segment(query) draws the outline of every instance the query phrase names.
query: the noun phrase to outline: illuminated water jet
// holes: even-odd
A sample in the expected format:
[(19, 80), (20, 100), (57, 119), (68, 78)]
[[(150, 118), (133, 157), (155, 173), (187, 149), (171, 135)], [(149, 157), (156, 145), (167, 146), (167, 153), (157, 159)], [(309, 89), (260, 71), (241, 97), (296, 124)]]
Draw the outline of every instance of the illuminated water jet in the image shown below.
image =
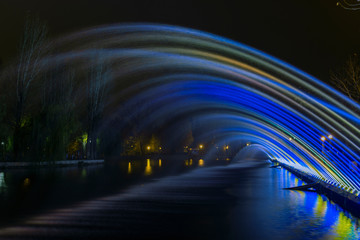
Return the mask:
[[(121, 131), (136, 119), (140, 119), (137, 128), (143, 130), (171, 132), (169, 143), (177, 141), (183, 135), (182, 126), (189, 122), (198, 127), (197, 140), (206, 144), (206, 148), (210, 150), (213, 139), (213, 146), (225, 143), (236, 143), (244, 145), (249, 142), (260, 145), (275, 159), (285, 165), (296, 169), (318, 180), (352, 193), (356, 195), (360, 194), (359, 154), (360, 148), (359, 105), (327, 85), (288, 64), (257, 50), (225, 38), (195, 30), (172, 26), (144, 24), (129, 24), (105, 26), (89, 29), (55, 40), (52, 45), (55, 50), (53, 54), (43, 57), (44, 72), (61, 65), (68, 65), (80, 72), (86, 72), (91, 66), (89, 59), (98, 54), (112, 70), (111, 79), (107, 84), (109, 89), (106, 105), (106, 116), (101, 131), (108, 129), (112, 120), (121, 117), (128, 119), (111, 128)], [(80, 106), (84, 100), (85, 82), (78, 82), (76, 103)], [(333, 136), (321, 142), (321, 136)]]

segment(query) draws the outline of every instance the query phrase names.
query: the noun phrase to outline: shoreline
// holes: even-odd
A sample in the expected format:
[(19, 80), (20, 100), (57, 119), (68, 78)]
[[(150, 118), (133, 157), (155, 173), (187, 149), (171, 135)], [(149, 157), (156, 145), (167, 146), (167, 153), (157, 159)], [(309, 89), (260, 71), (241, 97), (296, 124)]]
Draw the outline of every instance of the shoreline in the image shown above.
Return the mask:
[(68, 160), (49, 162), (0, 162), (0, 169), (20, 169), (25, 168), (23, 169), (38, 167), (54, 167), (75, 166), (81, 166), (90, 165), (103, 164), (105, 163), (104, 159), (98, 159), (94, 160)]

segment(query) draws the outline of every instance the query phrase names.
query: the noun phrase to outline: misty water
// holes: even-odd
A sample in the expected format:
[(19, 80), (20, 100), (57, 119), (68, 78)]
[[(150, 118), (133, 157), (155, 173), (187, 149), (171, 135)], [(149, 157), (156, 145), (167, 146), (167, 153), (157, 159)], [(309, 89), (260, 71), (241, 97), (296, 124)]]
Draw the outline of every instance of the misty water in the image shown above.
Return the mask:
[(313, 192), (291, 191), (282, 188), (305, 184), (286, 169), (269, 168), (270, 163), (263, 161), (248, 161), (232, 162), (228, 159), (206, 160), (196, 158), (190, 159), (183, 155), (170, 157), (115, 161), (104, 165), (30, 170), (8, 170), (0, 172), (1, 220), (0, 239), (7, 239), (182, 239), (360, 239), (360, 220), (319, 194)]

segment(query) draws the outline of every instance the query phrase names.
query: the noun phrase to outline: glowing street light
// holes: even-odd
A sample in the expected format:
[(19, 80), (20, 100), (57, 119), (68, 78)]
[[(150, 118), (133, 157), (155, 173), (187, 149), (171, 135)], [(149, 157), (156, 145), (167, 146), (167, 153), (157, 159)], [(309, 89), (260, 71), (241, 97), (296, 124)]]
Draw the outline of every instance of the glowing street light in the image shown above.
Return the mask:
[(203, 145), (201, 144), (200, 143), (199, 147), (202, 151), (203, 148)]
[(324, 136), (321, 137), (322, 145), (322, 152), (324, 155), (324, 142), (326, 141), (326, 137)]
[(149, 146), (147, 146), (147, 150), (150, 150), (152, 148)]
[(333, 139), (333, 135), (329, 134), (331, 135), (328, 135), (329, 140), (330, 139)]

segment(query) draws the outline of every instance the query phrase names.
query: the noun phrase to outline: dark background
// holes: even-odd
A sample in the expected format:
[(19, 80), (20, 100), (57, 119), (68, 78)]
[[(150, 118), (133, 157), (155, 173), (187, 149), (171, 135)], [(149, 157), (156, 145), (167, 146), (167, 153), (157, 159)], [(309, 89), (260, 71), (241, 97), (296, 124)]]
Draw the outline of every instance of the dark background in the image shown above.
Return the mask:
[(4, 65), (16, 57), (18, 43), (20, 38), (25, 15), (29, 11), (40, 16), (40, 20), (48, 22), (50, 37), (54, 37), (89, 26), (125, 22), (147, 22), (171, 24), (203, 30), (236, 40), (266, 52), (290, 63), (324, 81), (329, 81), (329, 70), (341, 66), (349, 55), (360, 50), (360, 11), (349, 11), (335, 5), (337, 0), (280, 0), (272, 1), (268, 0), (236, 1), (212, 1), (130, 0), (126, 1), (118, 0), (64, 0), (60, 1), (44, 0), (0, 0), (0, 57)]

